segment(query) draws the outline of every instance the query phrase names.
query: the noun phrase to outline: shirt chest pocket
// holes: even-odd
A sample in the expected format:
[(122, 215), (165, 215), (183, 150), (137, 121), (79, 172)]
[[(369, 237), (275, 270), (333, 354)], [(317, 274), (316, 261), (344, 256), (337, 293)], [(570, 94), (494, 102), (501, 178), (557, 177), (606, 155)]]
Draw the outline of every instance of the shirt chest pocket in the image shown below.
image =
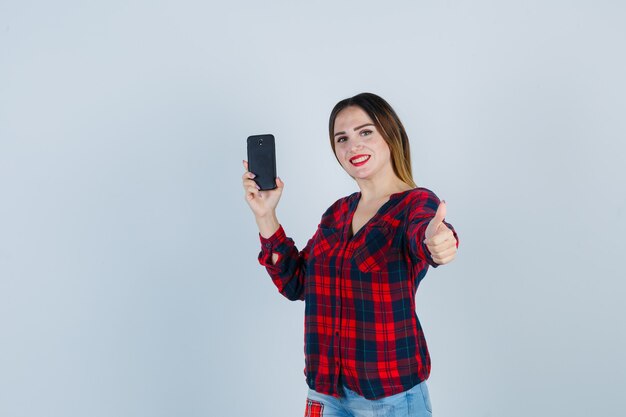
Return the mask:
[(323, 227), (321, 226), (317, 235), (313, 243), (312, 250), (312, 256), (314, 259), (322, 261), (328, 258), (332, 251), (335, 247), (339, 239), (339, 231), (334, 228)]
[(384, 227), (378, 226), (376, 227), (371, 227), (367, 234), (366, 234), (362, 243), (355, 251), (353, 257), (355, 263), (360, 271), (366, 273), (380, 271), (386, 268), (389, 258), (392, 254), (391, 247), (392, 246), (393, 234), (389, 227)]

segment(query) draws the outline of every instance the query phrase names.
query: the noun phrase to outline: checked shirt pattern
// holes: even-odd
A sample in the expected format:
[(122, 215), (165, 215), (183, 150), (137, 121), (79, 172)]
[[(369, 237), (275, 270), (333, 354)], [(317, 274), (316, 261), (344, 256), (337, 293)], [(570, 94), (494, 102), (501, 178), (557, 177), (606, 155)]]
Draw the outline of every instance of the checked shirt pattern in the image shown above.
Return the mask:
[[(269, 238), (260, 237), (261, 247), (258, 260), (266, 269), (280, 293), (289, 300), (305, 300), (305, 375), (308, 386), (316, 392), (341, 397), (341, 382), (366, 399), (377, 399), (406, 391), (429, 377), (431, 363), (426, 342), (415, 308), (415, 293), (429, 266), (437, 267), (423, 241), (428, 223), (434, 216), (440, 201), (433, 192), (425, 188), (416, 188), (391, 195), (389, 199), (353, 237), (351, 231), (352, 218), (362, 194), (357, 192), (336, 201), (323, 215), (315, 233), (302, 250), (298, 250), (291, 238), (287, 237), (282, 226)], [(280, 256), (274, 266), (271, 261), (273, 252)], [(444, 222), (453, 231), (458, 244), (458, 238), (452, 226)]]

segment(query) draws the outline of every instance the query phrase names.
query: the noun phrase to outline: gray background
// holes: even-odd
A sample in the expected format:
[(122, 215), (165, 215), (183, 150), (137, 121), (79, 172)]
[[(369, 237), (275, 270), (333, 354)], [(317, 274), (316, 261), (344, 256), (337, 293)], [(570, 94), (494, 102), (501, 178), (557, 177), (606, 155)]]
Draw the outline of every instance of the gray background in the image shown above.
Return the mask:
[(435, 416), (622, 415), (626, 378), (625, 291), (621, 261), (626, 226), (623, 158), (626, 150), (626, 7), (622, 1), (527, 1), (367, 2), (322, 2), (98, 1), (0, 1), (0, 416), (296, 416), (304, 413), (303, 303), (284, 300), (256, 259), (260, 248), (256, 226), (240, 188), (246, 136), (272, 132), (277, 138), (278, 171), (286, 186), (277, 213), (288, 234), (302, 248), (331, 202), (358, 189), (331, 154), (326, 131), (328, 113), (338, 100), (365, 90), (380, 94), (395, 107), (410, 134), (415, 181), (448, 201), (448, 220), (457, 228), (462, 245), (454, 263), (429, 272), (416, 297), (434, 363), (429, 384)]

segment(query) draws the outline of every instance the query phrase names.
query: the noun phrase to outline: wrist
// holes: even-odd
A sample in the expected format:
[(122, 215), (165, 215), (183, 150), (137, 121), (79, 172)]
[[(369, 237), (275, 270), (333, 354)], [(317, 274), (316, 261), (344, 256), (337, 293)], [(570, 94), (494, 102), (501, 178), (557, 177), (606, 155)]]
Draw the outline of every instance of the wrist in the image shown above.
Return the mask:
[(263, 238), (268, 238), (270, 237), (279, 229), (280, 225), (276, 216), (274, 212), (264, 216), (259, 216), (255, 217), (257, 225), (259, 229), (259, 232)]

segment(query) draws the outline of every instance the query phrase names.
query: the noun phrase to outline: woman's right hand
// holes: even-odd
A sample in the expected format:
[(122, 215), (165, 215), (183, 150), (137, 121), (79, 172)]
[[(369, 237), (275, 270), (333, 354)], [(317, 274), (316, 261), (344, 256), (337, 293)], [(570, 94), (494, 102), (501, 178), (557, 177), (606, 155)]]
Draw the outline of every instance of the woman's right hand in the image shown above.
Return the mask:
[(276, 178), (277, 189), (260, 191), (258, 186), (253, 179), (255, 175), (248, 171), (248, 165), (247, 161), (243, 160), (243, 163), (245, 171), (242, 177), (243, 183), (243, 187), (245, 191), (245, 197), (248, 204), (257, 218), (260, 218), (275, 214), (275, 211), (284, 187), (284, 184), (280, 178)]

